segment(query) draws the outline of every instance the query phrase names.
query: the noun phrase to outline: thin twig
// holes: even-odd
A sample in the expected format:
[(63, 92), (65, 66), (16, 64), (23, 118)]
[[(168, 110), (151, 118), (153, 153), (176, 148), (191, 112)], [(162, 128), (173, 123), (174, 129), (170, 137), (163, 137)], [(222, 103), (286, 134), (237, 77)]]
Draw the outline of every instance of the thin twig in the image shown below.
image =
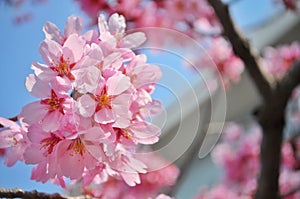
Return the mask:
[(37, 198), (42, 199), (67, 199), (66, 197), (62, 197), (61, 195), (57, 193), (53, 194), (49, 194), (40, 192), (35, 191), (37, 190), (29, 191), (25, 191), (21, 189), (16, 188), (12, 189), (0, 188), (0, 197), (3, 198), (24, 198), (33, 199)]
[(237, 30), (231, 17), (229, 11), (228, 5), (224, 4), (219, 0), (208, 0), (208, 1), (214, 9), (216, 14), (218, 17), (223, 27), (224, 34), (228, 38), (232, 45), (234, 53), (241, 58), (246, 66), (246, 68), (254, 82), (259, 92), (266, 102), (268, 101), (272, 95), (272, 89), (269, 83), (262, 73), (258, 62), (259, 58), (257, 54), (255, 54), (253, 50), (250, 46), (248, 42), (241, 33)]
[(59, 194), (57, 193), (51, 194), (35, 191), (37, 190), (29, 191), (25, 191), (21, 189), (17, 188), (11, 189), (4, 188), (0, 188), (0, 198), (16, 198), (35, 199), (87, 199), (91, 197), (85, 196), (67, 197), (62, 196)]

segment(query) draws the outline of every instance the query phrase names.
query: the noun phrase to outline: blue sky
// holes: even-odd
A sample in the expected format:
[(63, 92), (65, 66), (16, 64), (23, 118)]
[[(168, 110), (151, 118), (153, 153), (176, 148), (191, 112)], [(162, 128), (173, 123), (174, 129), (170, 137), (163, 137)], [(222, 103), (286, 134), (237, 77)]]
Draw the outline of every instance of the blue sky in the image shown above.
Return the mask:
[[(43, 24), (47, 21), (55, 23), (58, 27), (63, 28), (65, 22), (68, 16), (73, 14), (85, 16), (79, 10), (76, 4), (71, 0), (56, 1), (52, 0), (48, 0), (46, 4), (32, 7), (28, 5), (21, 9), (25, 10), (32, 10), (34, 15), (33, 21), (17, 26), (12, 23), (12, 19), (18, 11), (0, 4), (0, 23), (1, 27), (0, 36), (0, 74), (2, 75), (0, 79), (0, 93), (1, 97), (0, 110), (0, 117), (11, 117), (16, 116), (24, 105), (35, 100), (26, 90), (24, 85), (24, 81), (27, 75), (32, 73), (30, 66), (33, 61), (42, 61), (38, 51), (38, 45), (44, 39), (44, 35), (42, 31)], [(59, 191), (59, 188), (50, 184), (46, 184), (36, 183), (30, 180), (30, 173), (31, 167), (22, 165), (24, 163), (19, 163), (12, 168), (8, 168), (3, 165), (3, 161), (0, 161), (0, 187), (5, 187), (9, 188), (18, 187), (27, 190), (36, 189), (40, 191), (50, 192)], [(235, 4), (232, 9), (234, 16), (242, 27), (246, 27), (259, 22), (260, 20), (265, 19), (273, 8), (272, 0), (242, 0)], [(179, 73), (184, 73), (186, 77), (191, 75), (191, 72), (187, 72), (177, 63), (181, 61), (173, 55), (164, 55), (164, 61), (162, 62), (158, 55), (153, 55), (151, 62), (158, 63), (168, 65), (174, 66)], [(167, 103), (174, 98), (173, 94), (163, 88), (159, 88), (155, 95)], [(165, 81), (169, 82), (173, 78), (164, 74)], [(259, 6), (254, 2), (258, 2)], [(88, 20), (85, 20), (87, 25)]]
[[(29, 67), (33, 61), (41, 61), (41, 58), (38, 52), (39, 43), (44, 39), (44, 35), (42, 31), (43, 24), (47, 21), (52, 21), (60, 27), (63, 28), (65, 22), (68, 16), (75, 14), (80, 14), (75, 4), (70, 0), (58, 1), (50, 0), (44, 5), (36, 5), (32, 8), (31, 5), (27, 5), (21, 10), (24, 11), (29, 10), (33, 11), (34, 17), (32, 21), (18, 26), (12, 23), (12, 19), (18, 11), (4, 6), (1, 3), (0, 12), (0, 26), (1, 24), (0, 39), (1, 44), (0, 47), (0, 72), (2, 76), (0, 79), (0, 92), (1, 96), (0, 111), (0, 117), (11, 117), (17, 115), (24, 105), (35, 100), (27, 91), (24, 85), (25, 77), (33, 71)], [(40, 191), (51, 192), (59, 191), (60, 188), (49, 183), (47, 184), (36, 183), (30, 180), (31, 167), (20, 163), (11, 168), (5, 167), (2, 160), (0, 163), (0, 187), (12, 188), (17, 187), (27, 190), (31, 190), (36, 189)]]

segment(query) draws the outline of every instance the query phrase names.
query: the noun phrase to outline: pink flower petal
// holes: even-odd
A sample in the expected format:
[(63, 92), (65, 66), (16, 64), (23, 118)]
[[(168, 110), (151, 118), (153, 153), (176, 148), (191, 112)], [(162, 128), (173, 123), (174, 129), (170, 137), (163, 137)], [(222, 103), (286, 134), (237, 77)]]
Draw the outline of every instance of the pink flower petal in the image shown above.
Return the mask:
[(92, 157), (94, 157), (97, 161), (102, 162), (106, 160), (106, 156), (101, 147), (98, 146), (94, 144), (92, 144), (89, 142), (84, 141), (84, 143), (85, 147)]
[(122, 58), (122, 54), (118, 52), (113, 52), (115, 53), (112, 53), (105, 57), (103, 61), (103, 70), (110, 68), (111, 68), (111, 66), (114, 62), (118, 62), (121, 59), (123, 62)]
[(130, 128), (131, 132), (133, 133), (132, 138), (138, 141), (139, 143), (144, 144), (152, 144), (158, 141), (158, 137), (161, 133), (160, 128), (150, 123), (146, 122), (137, 122), (135, 123)]
[(145, 118), (147, 118), (160, 115), (161, 114), (163, 110), (162, 109), (162, 103), (158, 100), (151, 100), (153, 101), (147, 104), (143, 107), (142, 107), (140, 111), (142, 116)]
[(0, 124), (1, 124), (5, 127), (10, 128), (12, 130), (17, 132), (20, 131), (20, 126), (15, 122), (5, 118), (1, 117), (0, 118)]
[(146, 41), (146, 37), (144, 33), (140, 32), (136, 32), (131, 34), (126, 35), (120, 43), (119, 46), (124, 48), (128, 48), (132, 49), (140, 46)]
[(108, 20), (108, 25), (110, 33), (114, 35), (117, 34), (123, 34), (125, 31), (126, 26), (125, 19), (123, 15), (120, 15), (116, 13), (112, 15), (111, 15), (109, 19)]
[(102, 140), (105, 141), (105, 139), (109, 137), (110, 133), (106, 133), (99, 127), (93, 127), (91, 128), (80, 132), (80, 134), (84, 136), (84, 140), (86, 141), (90, 141), (94, 142), (98, 144), (102, 142)]
[(61, 46), (57, 42), (50, 40), (45, 39), (42, 43), (41, 43), (39, 48), (40, 54), (41, 54), (43, 59), (46, 63), (46, 64), (51, 65), (53, 64), (53, 60), (57, 60), (62, 54), (62, 50)]
[(104, 14), (100, 14), (98, 18), (98, 26), (100, 34), (100, 35), (105, 33), (109, 31), (108, 25), (106, 19), (105, 15)]
[(7, 155), (5, 160), (5, 164), (9, 167), (13, 166), (17, 161), (22, 160), (22, 159), (24, 152), (25, 148), (21, 145), (18, 145), (14, 146), (14, 149), (10, 151), (9, 155)]
[(14, 139), (13, 141), (14, 132), (11, 131), (13, 130), (8, 129), (4, 129), (0, 131), (0, 147), (1, 149), (8, 148), (14, 146)]
[(150, 84), (155, 84), (160, 79), (162, 75), (159, 67), (154, 65), (143, 64), (145, 65), (136, 66), (132, 72), (132, 84), (137, 88), (144, 87), (142, 86), (147, 86)]
[(131, 84), (130, 81), (129, 77), (126, 76), (120, 73), (118, 73), (114, 75), (107, 80), (107, 87), (108, 87), (107, 91), (108, 95), (118, 95), (120, 94), (129, 88)]
[(159, 195), (154, 199), (172, 199), (172, 198), (164, 194), (161, 194)]
[(59, 111), (55, 110), (57, 111), (52, 111), (47, 113), (43, 119), (42, 122), (42, 127), (44, 131), (49, 132), (53, 132), (59, 129), (60, 125), (61, 117), (62, 119), (62, 115)]
[(79, 110), (79, 113), (84, 117), (90, 117), (94, 114), (96, 106), (95, 100), (91, 98), (88, 94), (82, 96), (77, 99), (77, 106)]
[(43, 162), (39, 164), (34, 168), (32, 170), (31, 177), (30, 179), (45, 183), (48, 179), (49, 181), (49, 175), (47, 175), (47, 163), (45, 162)]
[(64, 32), (66, 36), (68, 36), (74, 33), (79, 34), (77, 35), (81, 35), (83, 28), (83, 22), (82, 18), (74, 16), (70, 16), (69, 18), (68, 16), (67, 23), (66, 21)]
[(80, 37), (76, 34), (73, 34), (69, 36), (65, 42), (63, 48), (64, 56), (65, 58), (70, 60), (70, 63), (77, 62), (82, 58), (85, 44), (85, 41)]
[(81, 93), (94, 93), (97, 87), (101, 77), (101, 73), (99, 69), (98, 68), (94, 66), (89, 66), (91, 67), (81, 69), (76, 72), (76, 80), (77, 78), (76, 85), (76, 90)]
[(82, 176), (83, 171), (84, 167), (83, 157), (79, 154), (75, 154), (77, 153), (72, 149), (68, 149), (72, 141), (64, 141), (63, 143), (59, 143), (57, 148), (58, 154), (57, 154), (60, 159), (59, 160), (59, 165), (63, 175), (70, 178), (71, 180), (76, 179), (80, 179)]
[(27, 124), (39, 123), (43, 118), (48, 111), (47, 106), (40, 103), (40, 101), (36, 101), (26, 105), (22, 108), (22, 110), (20, 114), (20, 117), (24, 118), (24, 122), (29, 123)]
[(92, 60), (93, 63), (98, 63), (103, 60), (103, 53), (99, 45), (98, 45), (94, 43), (92, 43), (88, 52), (86, 52), (87, 55), (89, 60)]
[(115, 121), (115, 117), (112, 110), (111, 109), (103, 108), (101, 109), (97, 112), (95, 113), (94, 117), (95, 121), (99, 123), (104, 124), (110, 123)]
[(43, 64), (37, 63), (39, 62), (34, 62), (31, 67), (32, 70), (34, 70), (35, 75), (40, 79), (44, 81), (50, 81), (55, 77), (57, 76), (57, 73), (51, 69), (50, 70), (49, 66)]
[(40, 147), (41, 146), (36, 144), (32, 146), (27, 148), (24, 153), (24, 159), (26, 164), (37, 164), (43, 161), (44, 160), (44, 156), (42, 152), (44, 151), (40, 150), (39, 151)]
[(90, 30), (86, 32), (83, 36), (84, 38), (87, 42), (88, 43), (92, 42), (97, 43), (99, 41), (98, 38), (99, 36), (97, 31), (93, 30)]
[(121, 172), (120, 174), (126, 183), (128, 185), (132, 187), (136, 185), (136, 184), (140, 184), (141, 183), (139, 175), (140, 174), (134, 173)]
[(48, 83), (41, 80), (36, 76), (32, 74), (30, 74), (26, 79), (25, 85), (28, 91), (34, 96), (38, 98), (44, 98), (48, 96), (51, 90), (50, 85)]
[(62, 44), (64, 38), (59, 29), (56, 25), (50, 22), (46, 22), (43, 28), (43, 31), (45, 35), (46, 39), (52, 40), (58, 42), (56, 43)]
[(132, 157), (127, 157), (123, 159), (126, 159), (126, 164), (136, 171), (141, 173), (145, 173), (147, 172), (146, 170), (147, 166), (142, 162), (141, 161), (136, 159)]

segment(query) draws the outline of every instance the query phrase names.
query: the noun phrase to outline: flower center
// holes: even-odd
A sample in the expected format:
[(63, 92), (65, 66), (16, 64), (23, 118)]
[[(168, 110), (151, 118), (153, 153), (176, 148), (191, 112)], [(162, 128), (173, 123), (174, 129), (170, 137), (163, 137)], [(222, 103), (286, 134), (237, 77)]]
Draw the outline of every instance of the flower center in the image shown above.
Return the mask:
[(98, 102), (100, 106), (104, 106), (109, 105), (110, 101), (109, 96), (105, 94), (105, 95), (100, 96), (99, 101)]
[(108, 96), (105, 92), (101, 92), (101, 94), (99, 95), (94, 94), (93, 97), (94, 98), (96, 102), (98, 102), (96, 110), (96, 112), (103, 108), (107, 108), (109, 109), (113, 108), (111, 106), (111, 98), (112, 100), (111, 96)]
[[(81, 141), (80, 138), (76, 138), (68, 147), (67, 150), (73, 150), (76, 154), (80, 154), (82, 157), (83, 155), (84, 154), (86, 150), (84, 145)], [(71, 155), (73, 155), (72, 153)]]
[(63, 77), (65, 76), (71, 80), (75, 80), (75, 78), (71, 72), (71, 70), (75, 65), (77, 63), (71, 63), (70, 65), (70, 61), (69, 58), (65, 60), (63, 56), (61, 56), (56, 65), (50, 66), (50, 67), (52, 70), (57, 72), (59, 76)]
[(50, 154), (52, 153), (55, 145), (61, 141), (61, 138), (60, 138), (54, 134), (52, 133), (51, 132), (51, 136), (42, 140), (41, 142), (42, 146), (41, 149), (47, 149), (47, 153)]
[(48, 110), (51, 112), (57, 110), (63, 114), (64, 114), (64, 111), (62, 105), (65, 100), (64, 98), (59, 98), (56, 94), (52, 88), (51, 93), (51, 98), (46, 98), (48, 99), (41, 100), (41, 104), (49, 105), (48, 106)]
[(131, 137), (131, 136), (126, 129), (125, 131), (124, 129), (123, 135), (126, 139), (130, 139)]

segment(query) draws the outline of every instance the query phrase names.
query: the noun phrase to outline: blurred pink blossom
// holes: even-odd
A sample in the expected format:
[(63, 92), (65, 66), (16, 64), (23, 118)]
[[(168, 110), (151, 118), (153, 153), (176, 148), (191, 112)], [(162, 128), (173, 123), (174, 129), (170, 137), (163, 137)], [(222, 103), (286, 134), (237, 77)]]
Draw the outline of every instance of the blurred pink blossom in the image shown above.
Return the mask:
[(275, 48), (273, 47), (268, 47), (264, 50), (263, 55), (262, 67), (267, 73), (272, 75), (275, 79), (281, 79), (286, 72), (291, 67), (294, 62), (300, 59), (300, 44), (297, 42), (293, 42), (292, 44), (288, 45), (282, 45)]
[(230, 84), (231, 80), (233, 82), (238, 82), (241, 74), (242, 73), (244, 69), (244, 65), (243, 63), (234, 53), (231, 46), (229, 44), (225, 39), (220, 37), (215, 37), (217, 38), (213, 38), (207, 42), (207, 49), (206, 53), (201, 54), (200, 57), (196, 58), (199, 59), (194, 61), (198, 64), (194, 64), (201, 68), (209, 67), (210, 68), (215, 68), (215, 71), (220, 74), (220, 75), (223, 80), (224, 85), (228, 88)]
[[(179, 169), (175, 165), (171, 164), (164, 160), (156, 154), (144, 159), (142, 155), (140, 161), (146, 162), (148, 172), (144, 174), (141, 174), (141, 184), (137, 185), (134, 187), (129, 186), (121, 179), (109, 177), (108, 181), (102, 183), (96, 175), (92, 182), (89, 186), (85, 186), (85, 184), (81, 184), (83, 193), (97, 198), (118, 199), (129, 199), (152, 198), (157, 198), (170, 199), (170, 197), (162, 194), (156, 197), (155, 197), (159, 192), (163, 188), (170, 187), (174, 185), (179, 174)], [(165, 165), (164, 167), (159, 169), (157, 167), (160, 165)], [(77, 189), (78, 185), (73, 188)], [(70, 187), (71, 189), (74, 187)]]
[[(231, 123), (223, 130), (223, 140), (215, 148), (212, 153), (213, 161), (223, 169), (224, 173), (220, 181), (215, 186), (210, 189), (201, 189), (199, 193), (196, 197), (197, 199), (208, 198), (214, 199), (233, 198), (253, 198), (257, 188), (257, 180), (260, 166), (259, 159), (261, 136), (261, 129), (255, 124), (248, 125), (245, 127), (236, 123)], [(300, 185), (299, 170), (300, 144), (300, 140), (298, 137), (295, 141), (296, 147), (289, 141), (284, 142), (282, 148), (282, 157), (280, 177), (279, 182), (281, 194), (287, 193)], [(295, 199), (299, 197), (299, 193), (296, 192), (288, 196), (289, 199)], [(232, 140), (231, 134), (239, 136), (234, 136), (234, 140)]]

